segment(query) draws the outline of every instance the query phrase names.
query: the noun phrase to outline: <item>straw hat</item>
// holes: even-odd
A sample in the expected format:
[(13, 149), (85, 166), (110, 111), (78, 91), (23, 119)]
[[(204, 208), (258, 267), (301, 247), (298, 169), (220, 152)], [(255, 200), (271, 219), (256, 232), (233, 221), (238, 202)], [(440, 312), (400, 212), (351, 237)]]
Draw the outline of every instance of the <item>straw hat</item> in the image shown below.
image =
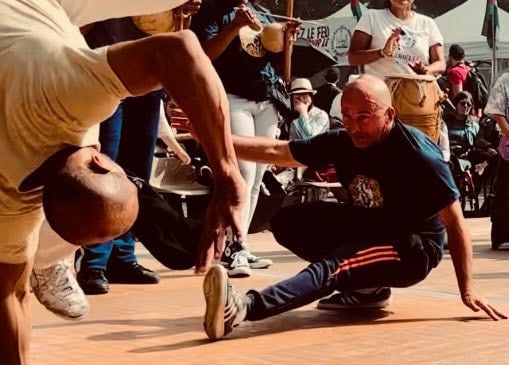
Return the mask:
[(161, 33), (166, 32), (171, 32), (176, 31), (174, 18), (172, 9), (164, 12), (153, 14), (138, 16), (133, 16), (132, 20), (138, 29), (147, 34), (152, 35)]
[(175, 23), (173, 13), (173, 9), (181, 6), (185, 4), (189, 0), (167, 0), (167, 10), (159, 13), (151, 14), (142, 14), (137, 16), (133, 16), (132, 20), (136, 27), (147, 34), (151, 35), (166, 32), (171, 32), (176, 31)]
[(311, 83), (309, 79), (303, 78), (298, 78), (294, 80), (293, 80), (291, 84), (291, 88), (289, 93), (290, 95), (295, 94), (309, 93), (313, 95), (317, 94), (316, 93), (316, 90), (314, 90)]

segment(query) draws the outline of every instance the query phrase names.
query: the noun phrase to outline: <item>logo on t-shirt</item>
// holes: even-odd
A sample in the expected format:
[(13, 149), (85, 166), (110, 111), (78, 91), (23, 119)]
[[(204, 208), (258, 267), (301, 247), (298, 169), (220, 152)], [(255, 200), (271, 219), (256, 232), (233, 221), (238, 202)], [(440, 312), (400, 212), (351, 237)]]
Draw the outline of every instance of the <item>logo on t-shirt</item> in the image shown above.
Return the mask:
[(365, 208), (378, 208), (383, 206), (384, 200), (382, 196), (379, 182), (375, 180), (362, 175), (357, 175), (350, 184), (348, 188), (351, 197), (352, 203), (355, 206)]
[(417, 44), (418, 40), (418, 34), (407, 29), (405, 29), (405, 34), (401, 36), (401, 37), (398, 43), (398, 48), (395, 53), (395, 60), (401, 64), (406, 65), (409, 63), (414, 63), (420, 60), (417, 54), (415, 48)]
[(245, 26), (240, 29), (239, 34), (241, 45), (244, 51), (250, 55), (250, 56), (260, 58), (266, 55), (266, 51), (262, 45), (261, 40), (261, 32), (253, 30), (249, 26)]

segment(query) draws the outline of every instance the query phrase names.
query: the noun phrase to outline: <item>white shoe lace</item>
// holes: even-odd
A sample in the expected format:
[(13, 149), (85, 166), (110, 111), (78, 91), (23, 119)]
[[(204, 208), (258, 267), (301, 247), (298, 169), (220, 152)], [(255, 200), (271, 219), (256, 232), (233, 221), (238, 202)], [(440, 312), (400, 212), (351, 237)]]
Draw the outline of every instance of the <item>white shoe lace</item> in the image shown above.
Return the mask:
[(60, 262), (48, 268), (41, 270), (34, 270), (37, 277), (38, 288), (33, 289), (43, 293), (51, 292), (52, 295), (63, 299), (67, 299), (75, 294), (76, 290), (73, 286), (72, 279), (70, 278), (69, 267), (64, 262)]
[(231, 264), (232, 267), (246, 266), (249, 267), (248, 256), (247, 257), (248, 254), (244, 249), (240, 251), (234, 252), (231, 256), (232, 261)]

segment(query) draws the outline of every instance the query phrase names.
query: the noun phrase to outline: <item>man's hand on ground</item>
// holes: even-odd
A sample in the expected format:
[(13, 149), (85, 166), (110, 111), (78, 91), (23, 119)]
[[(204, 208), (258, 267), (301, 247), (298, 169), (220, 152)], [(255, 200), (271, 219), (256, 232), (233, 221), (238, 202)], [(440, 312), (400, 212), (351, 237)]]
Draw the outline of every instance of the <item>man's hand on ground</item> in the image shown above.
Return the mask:
[(219, 180), (215, 179), (214, 189), (207, 209), (203, 225), (203, 230), (198, 255), (195, 272), (198, 273), (203, 273), (207, 271), (213, 259), (220, 259), (224, 249), (225, 233), (227, 228), (231, 227), (234, 239), (242, 242), (243, 236), (240, 217), (245, 198), (245, 183), (237, 169), (229, 178)]
[(465, 292), (461, 295), (463, 303), (468, 307), (474, 311), (478, 313), (481, 309), (487, 314), (494, 320), (497, 321), (501, 319), (507, 319), (508, 317), (504, 314), (496, 309), (492, 306), (481, 296), (473, 290)]

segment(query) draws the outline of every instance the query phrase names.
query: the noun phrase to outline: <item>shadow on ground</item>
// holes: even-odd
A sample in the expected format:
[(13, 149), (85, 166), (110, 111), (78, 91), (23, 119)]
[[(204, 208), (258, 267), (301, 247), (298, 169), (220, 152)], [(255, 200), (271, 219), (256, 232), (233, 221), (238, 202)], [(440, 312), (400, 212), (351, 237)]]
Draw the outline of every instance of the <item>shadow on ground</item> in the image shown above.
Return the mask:
[[(336, 327), (376, 325), (390, 325), (406, 323), (444, 321), (467, 322), (471, 321), (488, 320), (483, 317), (452, 317), (397, 319), (393, 319), (387, 318), (393, 313), (388, 311), (378, 310), (350, 310), (343, 313), (335, 311), (327, 311), (305, 310), (303, 311), (294, 311), (266, 320), (258, 322), (249, 322), (234, 330), (232, 334), (226, 338), (226, 341), (232, 341), (279, 333), (289, 332), (297, 330)], [(212, 345), (214, 342), (204, 339), (196, 339), (162, 345), (145, 347), (130, 350), (131, 353), (143, 353), (166, 352), (206, 345)], [(200, 319), (200, 331), (201, 329), (201, 317)]]

